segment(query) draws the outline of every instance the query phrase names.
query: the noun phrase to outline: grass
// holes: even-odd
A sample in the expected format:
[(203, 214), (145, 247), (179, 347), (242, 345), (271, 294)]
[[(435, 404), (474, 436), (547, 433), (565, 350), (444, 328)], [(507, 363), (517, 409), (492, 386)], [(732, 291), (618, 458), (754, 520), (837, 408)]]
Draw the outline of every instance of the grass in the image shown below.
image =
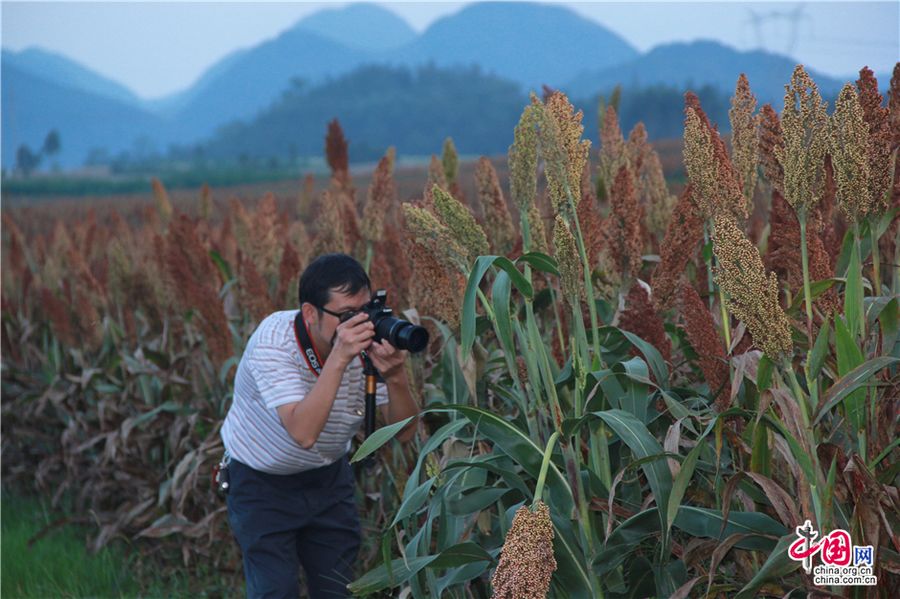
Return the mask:
[(120, 547), (108, 547), (94, 555), (89, 555), (85, 545), (86, 526), (69, 524), (53, 528), (29, 547), (29, 541), (53, 522), (65, 516), (50, 509), (48, 500), (20, 496), (4, 491), (0, 500), (2, 511), (2, 535), (0, 539), (0, 550), (2, 557), (0, 592), (4, 598), (89, 597), (118, 597), (135, 596), (140, 593), (138, 584), (129, 574), (129, 560)]

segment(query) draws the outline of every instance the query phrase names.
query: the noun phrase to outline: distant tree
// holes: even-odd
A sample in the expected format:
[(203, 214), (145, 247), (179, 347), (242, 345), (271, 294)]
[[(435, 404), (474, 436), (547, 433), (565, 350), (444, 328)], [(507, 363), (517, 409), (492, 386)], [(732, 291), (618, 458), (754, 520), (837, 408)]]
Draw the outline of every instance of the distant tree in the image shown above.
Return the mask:
[(46, 135), (41, 152), (48, 157), (58, 153), (61, 147), (60, 136), (57, 130), (53, 129)]
[(108, 150), (102, 147), (92, 147), (88, 153), (85, 162), (85, 166), (95, 166), (108, 165), (112, 162), (112, 158)]
[(27, 145), (23, 144), (18, 148), (16, 155), (16, 161), (17, 169), (21, 171), (24, 176), (29, 176), (34, 169), (36, 169), (39, 164), (41, 159), (41, 155), (32, 151)]

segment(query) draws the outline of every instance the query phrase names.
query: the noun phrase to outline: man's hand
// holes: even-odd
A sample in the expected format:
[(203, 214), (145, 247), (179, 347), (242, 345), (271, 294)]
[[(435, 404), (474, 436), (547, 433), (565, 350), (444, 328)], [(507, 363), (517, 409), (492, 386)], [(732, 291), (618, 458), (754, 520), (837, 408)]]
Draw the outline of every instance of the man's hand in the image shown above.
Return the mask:
[(367, 352), (373, 364), (385, 380), (387, 381), (403, 374), (404, 364), (408, 355), (407, 351), (398, 349), (385, 340), (378, 342), (372, 342)]
[(363, 351), (369, 348), (374, 332), (374, 327), (366, 313), (361, 312), (336, 327), (332, 351), (329, 357), (334, 356), (344, 368)]

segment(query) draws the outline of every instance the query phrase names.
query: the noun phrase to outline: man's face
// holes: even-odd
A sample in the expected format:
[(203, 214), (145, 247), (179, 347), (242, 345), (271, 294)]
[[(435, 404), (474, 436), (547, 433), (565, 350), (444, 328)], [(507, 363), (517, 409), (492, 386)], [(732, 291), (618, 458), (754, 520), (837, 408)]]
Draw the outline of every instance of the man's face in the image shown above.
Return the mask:
[(316, 322), (310, 327), (317, 348), (320, 352), (329, 353), (333, 345), (337, 326), (341, 323), (338, 315), (353, 311), (357, 311), (367, 304), (371, 298), (371, 292), (368, 288), (364, 288), (354, 295), (332, 289), (329, 294), (329, 300), (324, 306), (325, 310), (316, 310)]

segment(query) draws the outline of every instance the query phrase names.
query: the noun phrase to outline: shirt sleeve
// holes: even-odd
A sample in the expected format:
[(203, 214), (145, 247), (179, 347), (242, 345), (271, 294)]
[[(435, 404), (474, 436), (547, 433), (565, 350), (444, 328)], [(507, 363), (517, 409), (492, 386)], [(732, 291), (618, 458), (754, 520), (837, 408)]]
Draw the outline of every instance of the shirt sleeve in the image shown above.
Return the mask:
[(290, 351), (283, 348), (272, 346), (257, 346), (248, 358), (248, 365), (252, 373), (266, 408), (272, 409), (290, 403), (302, 401), (310, 389), (308, 382), (303, 379), (300, 365)]

